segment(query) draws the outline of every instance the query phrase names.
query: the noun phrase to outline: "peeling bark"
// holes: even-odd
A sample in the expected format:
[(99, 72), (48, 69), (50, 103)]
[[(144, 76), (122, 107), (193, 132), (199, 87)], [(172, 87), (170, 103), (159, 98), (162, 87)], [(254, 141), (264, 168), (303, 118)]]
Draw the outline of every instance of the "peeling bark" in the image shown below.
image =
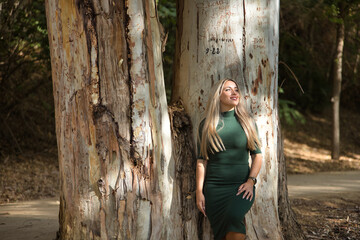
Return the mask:
[(181, 210), (180, 214), (183, 225), (182, 228), (182, 236), (178, 239), (186, 239), (190, 240), (197, 239), (201, 239), (201, 232), (197, 232), (202, 228), (199, 224), (200, 219), (204, 217), (196, 211), (195, 196), (196, 185), (195, 178), (196, 161), (195, 160), (195, 152), (193, 138), (193, 130), (190, 118), (186, 113), (181, 101), (172, 104), (169, 108), (169, 112), (172, 129), (172, 137), (174, 148), (173, 152), (176, 169), (176, 184), (179, 188), (178, 192), (180, 201)]
[(189, 193), (191, 186), (178, 186), (182, 177), (176, 174), (176, 166), (173, 158), (170, 122), (168, 114), (162, 68), (160, 31), (154, 0), (125, 1), (89, 0), (55, 0), (46, 2), (47, 19), (50, 45), (55, 105), (56, 128), (59, 158), (61, 188), (59, 221), (60, 227), (58, 235), (60, 239), (179, 239), (183, 237), (182, 227), (187, 224), (192, 226), (191, 221), (182, 210), (182, 204), (186, 210), (187, 202), (183, 199), (182, 188)]
[(161, 57), (162, 41), (154, 0), (115, 1), (99, 0), (46, 0), (46, 7), (51, 56), (61, 188), (59, 220), (60, 224), (59, 239), (211, 239), (209, 222), (198, 213), (195, 204), (195, 152), (192, 126), (197, 126), (207, 98), (208, 89), (222, 77), (232, 77), (240, 83), (248, 106), (257, 121), (263, 142), (265, 161), (259, 181), (261, 185), (256, 203), (247, 220), (250, 239), (279, 239), (281, 234), (277, 209), (277, 142), (277, 50), (278, 40), (278, 18), (269, 17), (278, 15), (278, 2), (264, 3), (229, 1), (178, 1), (178, 38), (176, 62), (177, 66), (174, 97), (184, 101), (175, 103), (168, 109), (166, 100)]

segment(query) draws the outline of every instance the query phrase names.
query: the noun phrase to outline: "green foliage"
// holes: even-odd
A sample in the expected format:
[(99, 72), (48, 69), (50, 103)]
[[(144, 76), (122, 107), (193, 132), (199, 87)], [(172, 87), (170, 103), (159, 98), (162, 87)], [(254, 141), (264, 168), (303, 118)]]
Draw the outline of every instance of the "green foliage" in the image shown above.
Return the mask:
[(157, 5), (158, 11), (159, 19), (162, 25), (163, 25), (164, 31), (167, 35), (167, 39), (165, 51), (163, 54), (163, 60), (164, 76), (167, 98), (169, 102), (171, 95), (171, 90), (173, 78), (174, 63), (175, 49), (176, 23), (176, 0), (158, 0), (158, 7)]
[[(280, 119), (284, 121), (288, 124), (290, 125), (294, 125), (294, 121), (300, 122), (301, 124), (305, 124), (306, 121), (304, 116), (294, 107), (296, 107), (296, 103), (295, 102), (279, 98), (279, 111)], [(284, 93), (284, 90), (281, 88), (279, 88), (279, 93)]]
[(298, 85), (288, 70), (279, 64), (279, 82), (285, 82), (282, 86), (286, 91), (280, 96), (281, 100), (291, 101), (296, 104), (292, 107), (295, 107), (300, 111), (308, 110), (314, 112), (320, 112), (331, 104), (332, 90), (332, 80), (333, 72), (332, 68), (335, 51), (336, 41), (336, 31), (337, 23), (344, 21), (346, 28), (343, 61), (343, 81), (342, 88), (347, 95), (341, 97), (342, 107), (348, 107), (355, 106), (351, 100), (346, 96), (356, 96), (356, 93), (360, 92), (359, 85), (359, 70), (360, 65), (357, 59), (360, 53), (360, 13), (359, 9), (360, 5), (360, 0), (324, 0), (320, 1), (304, 0), (283, 0), (281, 3), (279, 60), (286, 63), (290, 67), (297, 77), (306, 94), (301, 93)]
[(294, 108), (296, 104), (294, 102), (287, 100), (279, 99), (279, 106), (280, 118), (290, 125), (294, 125), (294, 120), (300, 122), (301, 124), (305, 124), (306, 121), (304, 117), (299, 111)]
[(49, 132), (52, 132), (54, 128), (52, 87), (50, 61), (45, 9), (44, 0), (0, 0), (0, 93), (2, 97), (0, 100), (0, 116), (2, 123), (8, 127), (0, 128), (0, 144), (7, 147), (8, 150), (14, 150), (19, 151), (35, 141), (52, 141), (55, 139), (49, 139)]

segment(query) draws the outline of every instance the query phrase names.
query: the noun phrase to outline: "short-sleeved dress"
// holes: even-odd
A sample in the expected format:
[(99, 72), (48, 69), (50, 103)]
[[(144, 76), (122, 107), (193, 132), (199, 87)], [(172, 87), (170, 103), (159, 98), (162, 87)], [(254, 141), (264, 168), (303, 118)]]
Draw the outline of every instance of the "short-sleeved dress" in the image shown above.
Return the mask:
[[(255, 197), (255, 186), (254, 189), (254, 195), (252, 201), (243, 199), (243, 193), (236, 197), (238, 187), (248, 180), (250, 170), (249, 165), (249, 152), (252, 154), (262, 153), (259, 148), (251, 152), (247, 147), (247, 140), (246, 135), (241, 125), (235, 117), (235, 111), (232, 110), (221, 114), (221, 119), (217, 127), (217, 131), (222, 140), (226, 150), (213, 154), (209, 153), (203, 190), (205, 201), (205, 210), (213, 231), (215, 240), (219, 240), (225, 237), (228, 232), (235, 232), (246, 233), (244, 221), (245, 214), (248, 212), (252, 205)], [(203, 121), (200, 125), (199, 130), (199, 135), (201, 136)], [(198, 158), (202, 158), (199, 153)]]

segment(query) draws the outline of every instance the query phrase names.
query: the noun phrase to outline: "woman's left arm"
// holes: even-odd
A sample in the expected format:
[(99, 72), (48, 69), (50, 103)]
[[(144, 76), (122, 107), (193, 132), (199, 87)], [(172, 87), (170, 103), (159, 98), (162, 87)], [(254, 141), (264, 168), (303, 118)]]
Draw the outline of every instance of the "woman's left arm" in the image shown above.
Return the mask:
[[(251, 155), (252, 161), (249, 177), (253, 177), (256, 178), (260, 170), (262, 163), (262, 154), (260, 153), (258, 154), (253, 154)], [(248, 179), (248, 181), (253, 181), (250, 179)]]
[[(252, 161), (249, 177), (253, 177), (256, 178), (260, 170), (262, 163), (262, 154), (260, 153), (256, 154), (253, 154), (251, 155)], [(248, 180), (238, 188), (238, 193), (235, 195), (239, 195), (243, 192), (244, 192), (243, 197), (244, 198), (252, 200), (253, 196), (253, 190), (254, 182), (252, 179), (248, 178)]]

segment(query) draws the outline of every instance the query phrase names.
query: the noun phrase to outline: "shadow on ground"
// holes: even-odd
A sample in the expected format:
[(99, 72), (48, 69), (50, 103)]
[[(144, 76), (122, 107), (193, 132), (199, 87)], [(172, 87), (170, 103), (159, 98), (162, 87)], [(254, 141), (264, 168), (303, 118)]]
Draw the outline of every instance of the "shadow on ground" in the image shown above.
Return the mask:
[(29, 201), (27, 202), (22, 202), (0, 205), (0, 235), (2, 240), (16, 240), (25, 239), (48, 240), (52, 240), (56, 238), (56, 233), (59, 227), (58, 220), (59, 203), (58, 199), (53, 198), (53, 199)]

